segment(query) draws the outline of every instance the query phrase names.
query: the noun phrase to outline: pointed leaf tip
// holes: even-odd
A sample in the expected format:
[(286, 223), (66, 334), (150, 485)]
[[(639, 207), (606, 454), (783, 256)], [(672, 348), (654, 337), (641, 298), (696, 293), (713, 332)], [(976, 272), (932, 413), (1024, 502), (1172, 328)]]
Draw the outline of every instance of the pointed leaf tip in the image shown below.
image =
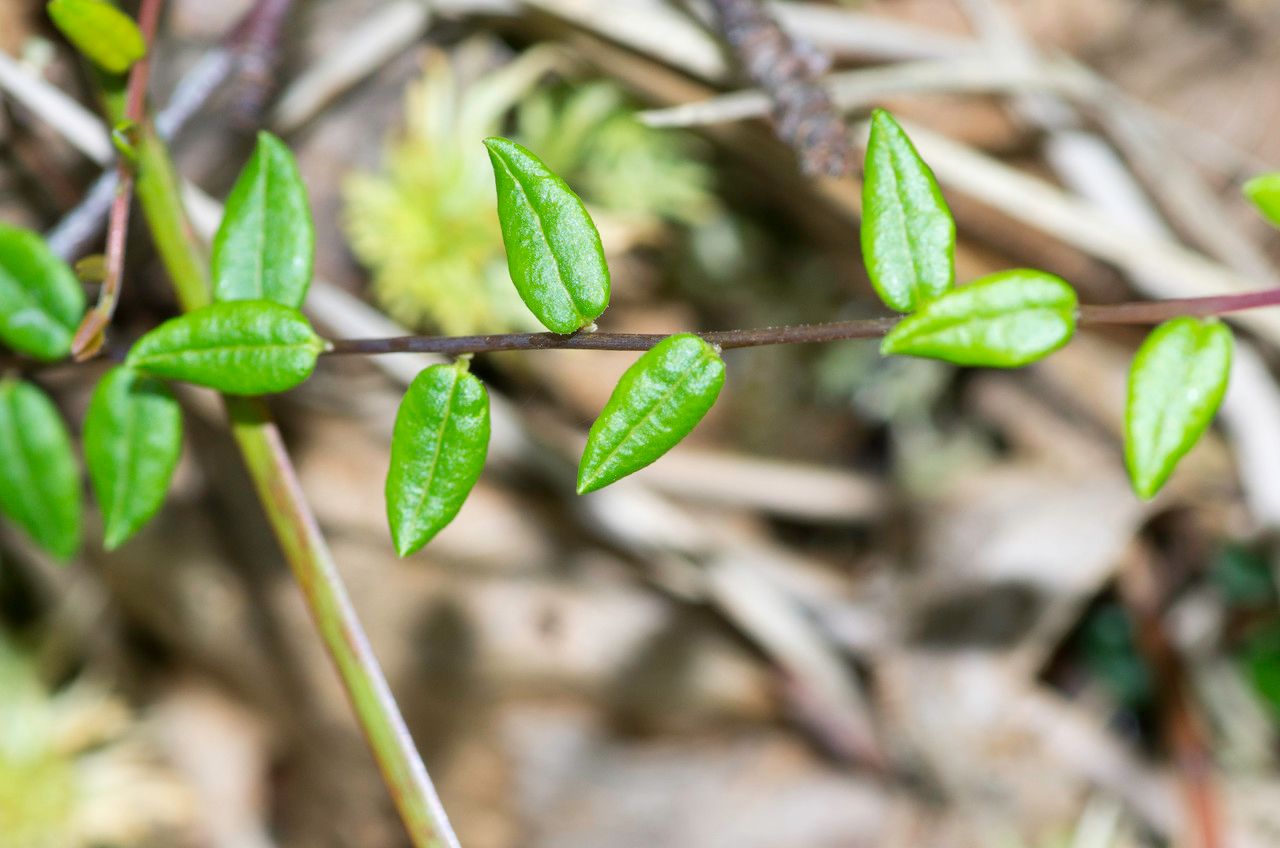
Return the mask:
[(1125, 423), (1125, 459), (1135, 493), (1144, 500), (1154, 497), (1169, 478), (1181, 458), (1186, 455), (1206, 431), (1222, 401), (1228, 384), (1234, 339), (1226, 325), (1214, 319), (1202, 320), (1184, 316), (1167, 322), (1154, 329), (1136, 353), (1129, 375)]
[(884, 338), (880, 347), (883, 354), (903, 354), (940, 359), (961, 365), (1012, 368), (1032, 363), (1065, 345), (1075, 332), (1077, 300), (1074, 290), (1065, 281), (1049, 273), (1028, 269), (1016, 269), (991, 275), (947, 293), (898, 323)]
[(315, 244), (314, 225), (305, 186), (292, 153), (284, 142), (267, 132), (260, 132), (253, 155), (244, 167), (228, 197), (223, 218), (213, 243), (211, 262), (215, 301), (266, 300), (297, 308), (301, 307), (311, 283)]
[(232, 395), (257, 395), (283, 392), (307, 380), (327, 342), (315, 334), (306, 318), (298, 310), (269, 301), (234, 301), (209, 305), (170, 320), (143, 336), (131, 349), (125, 363), (151, 375), (203, 385)]
[(560, 334), (570, 334), (591, 323), (607, 308), (610, 296), (610, 274), (598, 232), (584, 204), (568, 185), (531, 152), (509, 139), (491, 137), (484, 140), (493, 167), (498, 198), (498, 210), (511, 280), (530, 311), (549, 329)]
[(182, 444), (182, 418), (178, 402), (166, 385), (158, 379), (140, 374), (127, 367), (118, 367), (109, 372), (101, 381), (93, 394), (84, 423), (83, 444), (90, 481), (103, 515), (105, 548), (112, 551), (121, 545), (153, 517), (163, 503), (180, 456)]
[(864, 261), (874, 288), (888, 307), (901, 312), (911, 312), (947, 292), (954, 284), (955, 225), (934, 175), (897, 121), (885, 110), (874, 111), (865, 159), (861, 239)]
[(699, 336), (679, 333), (664, 339), (644, 354), (625, 372), (590, 431), (580, 463), (576, 489), (579, 495), (597, 490), (654, 462), (688, 435), (714, 405), (724, 383), (725, 369), (723, 361), (715, 349)]
[(429, 366), (416, 377), (403, 398), (395, 421), (385, 493), (388, 521), (396, 553), (403, 558), (422, 548), (456, 516), (483, 470), (490, 433), (489, 400), (483, 384), (462, 364)]
[(1257, 208), (1261, 213), (1273, 226), (1280, 227), (1280, 172), (1273, 172), (1256, 177), (1246, 182), (1243, 188), (1243, 193)]

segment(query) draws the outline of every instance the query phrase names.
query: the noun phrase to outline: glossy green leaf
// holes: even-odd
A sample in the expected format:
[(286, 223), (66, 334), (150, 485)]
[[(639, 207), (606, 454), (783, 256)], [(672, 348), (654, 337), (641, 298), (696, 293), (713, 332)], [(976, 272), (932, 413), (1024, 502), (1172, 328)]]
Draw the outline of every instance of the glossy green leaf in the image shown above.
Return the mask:
[(955, 224), (933, 174), (917, 152), (904, 130), (887, 111), (874, 111), (865, 160), (861, 238), (864, 259), (871, 281), (882, 300), (892, 309), (910, 313), (951, 289), (954, 283)]
[(326, 342), (315, 334), (305, 317), (296, 309), (267, 301), (236, 301), (210, 305), (170, 320), (143, 336), (130, 351), (125, 364), (154, 375), (199, 384), (233, 395), (257, 395), (285, 391), (308, 379)]
[(455, 517), (482, 472), (490, 434), (489, 399), (483, 384), (460, 364), (431, 366), (417, 375), (403, 399), (395, 422), (385, 494), (388, 519), (395, 548), (401, 557), (419, 550)]
[(5, 379), (0, 384), (0, 512), (24, 528), (34, 541), (47, 551), (64, 560), (70, 558), (79, 547), (82, 509), (79, 476), (69, 435), (54, 403), (33, 384)]
[(577, 490), (581, 494), (601, 488), (652, 463), (683, 439), (705, 415), (717, 398), (724, 382), (724, 363), (716, 350), (702, 339), (692, 334), (680, 334), (666, 338), (644, 354), (624, 374), (590, 431), (579, 468)]
[(1141, 498), (1153, 498), (1166, 481), (1176, 465), (1205, 432), (1222, 401), (1228, 383), (1234, 338), (1222, 322), (1185, 317), (1171, 320), (1154, 329), (1137, 352), (1130, 370), (1125, 423), (1125, 457), (1133, 488)]
[(99, 383), (92, 397), (84, 423), (83, 444), (89, 476), (103, 515), (105, 548), (112, 550), (129, 538), (157, 512), (163, 502), (180, 455), (182, 443), (182, 416), (177, 400), (162, 381), (123, 366), (109, 372)]
[(1276, 227), (1280, 227), (1280, 172), (1272, 172), (1252, 179), (1245, 183), (1243, 190), (1247, 198), (1252, 201), (1266, 219)]
[(306, 191), (293, 156), (287, 146), (272, 134), (261, 132), (252, 157), (242, 171), (227, 200), (224, 216), (213, 243), (211, 262), (215, 301), (267, 300), (293, 307), (301, 307), (311, 281), (314, 255), (314, 228)]
[(50, 17), (58, 28), (77, 49), (96, 65), (111, 73), (122, 74), (146, 54), (146, 44), (142, 34), (133, 19), (105, 0), (51, 0), (47, 7)]
[(49, 249), (36, 233), (0, 224), (0, 341), (15, 350), (41, 359), (52, 360), (64, 357), (69, 353), (73, 337), (85, 310), (84, 293), (73, 271)]
[(553, 332), (569, 334), (593, 322), (609, 305), (610, 277), (600, 237), (583, 203), (564, 181), (524, 147), (504, 138), (487, 138), (485, 142), (494, 170), (498, 196), (498, 208), (510, 275), (523, 301), (538, 319)]
[(885, 337), (880, 348), (883, 354), (904, 354), (940, 359), (962, 365), (998, 367), (1017, 367), (1036, 361), (1066, 344), (1075, 331), (1077, 300), (1074, 290), (1064, 280), (1040, 270), (1018, 269), (994, 274), (954, 290), (929, 303), (918, 312), (903, 319)]

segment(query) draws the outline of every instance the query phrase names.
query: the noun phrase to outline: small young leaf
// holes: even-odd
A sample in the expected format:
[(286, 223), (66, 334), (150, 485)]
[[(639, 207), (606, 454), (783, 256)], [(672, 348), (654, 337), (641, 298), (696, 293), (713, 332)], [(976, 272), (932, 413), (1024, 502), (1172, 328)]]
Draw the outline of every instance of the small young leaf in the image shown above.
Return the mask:
[(140, 338), (127, 355), (126, 364), (153, 375), (200, 384), (232, 395), (258, 395), (285, 391), (307, 380), (326, 342), (315, 334), (305, 317), (296, 309), (267, 301), (236, 301), (213, 304), (166, 322)]
[(1208, 427), (1223, 398), (1227, 386), (1234, 342), (1229, 328), (1217, 321), (1182, 317), (1165, 322), (1152, 331), (1135, 356), (1129, 375), (1125, 428), (1125, 457), (1133, 488), (1140, 497), (1150, 500), (1163, 486), (1179, 460), (1191, 449)]
[(724, 382), (724, 363), (717, 351), (702, 339), (692, 334), (679, 334), (664, 339), (647, 352), (625, 372), (590, 431), (579, 468), (577, 490), (581, 494), (599, 489), (652, 463), (682, 440), (706, 414), (717, 398)]
[(490, 433), (489, 400), (483, 384), (460, 364), (431, 366), (420, 373), (411, 384), (399, 408), (394, 427), (390, 465), (385, 488), (388, 519), (395, 548), (401, 557), (419, 550), (455, 517), (480, 475), (485, 460)]
[(994, 274), (947, 293), (898, 323), (882, 340), (881, 354), (904, 354), (940, 359), (968, 366), (1016, 367), (1032, 363), (1063, 346), (1075, 331), (1077, 299), (1074, 291), (1064, 280), (1040, 270), (1018, 269)]
[(69, 434), (52, 401), (33, 384), (4, 379), (0, 384), (0, 511), (24, 528), (35, 542), (60, 559), (69, 559), (79, 547), (81, 528), (81, 498), (79, 477)]
[(861, 238), (864, 259), (871, 281), (882, 300), (892, 309), (909, 313), (947, 292), (954, 284), (955, 224), (932, 172), (921, 158), (904, 130), (887, 111), (874, 111), (865, 160)]
[(50, 17), (58, 28), (75, 47), (96, 65), (113, 74), (122, 74), (146, 53), (146, 43), (136, 23), (112, 4), (103, 0), (51, 0), (47, 7)]
[(49, 250), (41, 238), (32, 232), (0, 224), (0, 341), (17, 351), (45, 360), (55, 360), (66, 356), (85, 309), (84, 293), (73, 271)]
[(1243, 191), (1247, 198), (1252, 201), (1266, 219), (1276, 227), (1280, 227), (1280, 172), (1273, 172), (1253, 178), (1244, 184)]
[(306, 191), (293, 156), (285, 144), (273, 135), (261, 131), (253, 155), (242, 171), (227, 200), (224, 216), (213, 243), (211, 260), (215, 301), (266, 300), (297, 308), (301, 306), (311, 282), (314, 252), (314, 228)]
[(569, 334), (593, 322), (609, 306), (610, 278), (600, 237), (583, 203), (565, 182), (529, 151), (508, 139), (494, 137), (485, 140), (495, 174), (498, 197), (498, 209), (511, 278), (525, 304), (544, 325), (556, 333)]
[(90, 480), (103, 514), (105, 547), (111, 551), (129, 538), (155, 514), (163, 502), (180, 455), (182, 443), (182, 416), (177, 400), (163, 382), (125, 367), (118, 367), (107, 373), (95, 390), (84, 422), (83, 443)]

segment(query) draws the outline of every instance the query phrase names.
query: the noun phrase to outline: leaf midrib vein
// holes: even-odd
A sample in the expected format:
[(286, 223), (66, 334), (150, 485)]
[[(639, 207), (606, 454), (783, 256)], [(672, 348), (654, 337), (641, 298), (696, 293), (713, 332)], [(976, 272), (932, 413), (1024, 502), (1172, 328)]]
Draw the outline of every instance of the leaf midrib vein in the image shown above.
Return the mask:
[(539, 231), (555, 266), (557, 279), (577, 317), (579, 321), (584, 322), (588, 319), (569, 286), (560, 259), (553, 247), (544, 222), (541, 215), (532, 201), (528, 190), (517, 173), (510, 167), (503, 156), (499, 155), (498, 159), (520, 193), (538, 226)]

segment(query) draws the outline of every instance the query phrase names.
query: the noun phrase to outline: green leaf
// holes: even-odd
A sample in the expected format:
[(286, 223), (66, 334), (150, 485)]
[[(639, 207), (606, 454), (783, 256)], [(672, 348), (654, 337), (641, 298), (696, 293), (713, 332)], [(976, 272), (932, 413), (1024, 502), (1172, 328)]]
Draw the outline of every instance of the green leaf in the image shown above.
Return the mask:
[(624, 374), (590, 431), (579, 468), (577, 490), (581, 494), (599, 489), (652, 463), (682, 440), (706, 414), (717, 398), (724, 382), (724, 363), (716, 349), (694, 334), (678, 334), (664, 339), (643, 355)]
[(34, 541), (52, 554), (64, 560), (69, 559), (79, 547), (81, 528), (81, 497), (79, 477), (69, 434), (54, 404), (43, 392), (32, 384), (13, 380), (0, 381), (0, 511), (25, 529)]
[(122, 74), (147, 53), (145, 40), (134, 20), (106, 0), (51, 0), (46, 8), (55, 25), (77, 49), (95, 64), (110, 73)]
[(1234, 341), (1231, 332), (1222, 322), (1184, 317), (1165, 322), (1152, 331), (1135, 356), (1129, 375), (1125, 428), (1125, 457), (1133, 488), (1144, 500), (1153, 497), (1165, 483), (1176, 465), (1205, 432), (1222, 401), (1228, 382)]
[(490, 433), (489, 400), (484, 385), (461, 364), (432, 366), (422, 371), (410, 385), (397, 414), (391, 448), (391, 460), (385, 488), (388, 519), (395, 548), (401, 557), (419, 550), (455, 517), (480, 475), (485, 460)]
[(525, 304), (545, 326), (556, 333), (569, 334), (593, 322), (607, 308), (610, 294), (610, 275), (598, 233), (582, 201), (564, 182), (527, 149), (507, 139), (494, 137), (484, 140), (494, 169), (498, 198), (498, 209), (511, 278)]
[(1243, 190), (1246, 197), (1255, 204), (1265, 218), (1276, 227), (1280, 227), (1280, 172), (1272, 172), (1252, 179), (1245, 183)]
[(83, 443), (90, 480), (103, 514), (105, 547), (111, 551), (129, 538), (155, 514), (163, 502), (180, 455), (182, 443), (182, 416), (177, 400), (163, 382), (125, 367), (118, 367), (109, 372), (98, 385), (91, 400), (84, 423)]
[(260, 132), (254, 153), (242, 171), (227, 200), (224, 216), (213, 243), (211, 260), (215, 301), (268, 300), (296, 308), (301, 306), (311, 282), (314, 252), (314, 228), (306, 191), (293, 156), (286, 145), (272, 134)]
[(0, 341), (17, 351), (45, 360), (55, 360), (66, 356), (85, 309), (84, 293), (73, 271), (49, 250), (41, 238), (33, 232), (0, 224)]
[(999, 367), (1016, 367), (1032, 363), (1066, 344), (1075, 331), (1077, 299), (1074, 291), (1064, 280), (1040, 270), (1018, 269), (994, 274), (947, 293), (898, 323), (882, 340), (881, 354), (904, 354), (940, 359), (961, 365)]
[(909, 313), (947, 292), (954, 284), (955, 224), (932, 172), (921, 158), (904, 130), (887, 111), (874, 111), (865, 160), (861, 238), (864, 259), (871, 281), (882, 300), (892, 309)]
[(268, 301), (237, 301), (210, 305), (164, 323), (141, 338), (130, 351), (125, 364), (154, 375), (204, 385), (232, 395), (257, 395), (285, 391), (307, 380), (325, 344), (298, 310)]

